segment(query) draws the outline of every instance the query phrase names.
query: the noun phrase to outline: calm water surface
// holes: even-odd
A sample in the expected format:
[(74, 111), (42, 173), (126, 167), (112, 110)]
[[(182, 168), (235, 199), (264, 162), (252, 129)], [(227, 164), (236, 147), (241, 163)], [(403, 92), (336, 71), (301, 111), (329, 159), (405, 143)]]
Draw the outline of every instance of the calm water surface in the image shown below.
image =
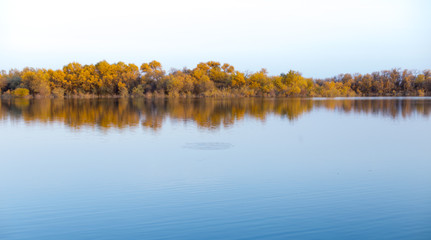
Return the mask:
[(55, 240), (98, 239), (359, 239), (431, 239), (431, 156), (430, 152), (431, 114), (431, 98), (367, 98), (363, 99), (301, 99), (277, 100), (269, 99), (164, 101), (107, 99), (87, 100), (1, 100), (0, 108), (0, 239), (10, 240), (33, 239)]

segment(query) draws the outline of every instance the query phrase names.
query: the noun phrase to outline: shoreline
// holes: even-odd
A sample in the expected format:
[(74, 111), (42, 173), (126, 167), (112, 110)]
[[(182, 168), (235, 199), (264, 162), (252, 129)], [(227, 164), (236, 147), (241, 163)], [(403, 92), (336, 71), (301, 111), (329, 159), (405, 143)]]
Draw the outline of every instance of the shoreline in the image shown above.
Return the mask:
[(188, 99), (192, 100), (195, 99), (341, 99), (382, 98), (382, 99), (389, 98), (430, 98), (431, 95), (427, 95), (423, 96), (419, 95), (376, 95), (354, 96), (336, 96), (332, 97), (316, 96), (296, 96), (292, 97), (286, 96), (66, 96), (62, 97), (48, 96), (24, 96), (26, 97), (8, 96), (0, 95), (0, 99), (4, 100), (11, 99), (26, 99), (30, 100), (49, 99), (63, 100), (64, 99), (159, 99), (157, 100), (165, 99), (169, 100)]

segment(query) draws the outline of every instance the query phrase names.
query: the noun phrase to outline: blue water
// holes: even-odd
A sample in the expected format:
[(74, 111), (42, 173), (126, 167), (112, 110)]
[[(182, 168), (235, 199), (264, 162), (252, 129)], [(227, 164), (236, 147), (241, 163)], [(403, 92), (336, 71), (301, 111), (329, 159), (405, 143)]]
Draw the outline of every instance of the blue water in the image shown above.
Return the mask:
[(431, 122), (431, 98), (368, 98), (364, 99), (269, 100), (197, 100), (173, 103), (169, 101), (155, 102), (148, 100), (1, 100), (0, 116), (0, 239), (10, 240), (33, 239), (59, 240), (76, 239), (342, 239), (431, 239), (431, 165), (430, 144)]

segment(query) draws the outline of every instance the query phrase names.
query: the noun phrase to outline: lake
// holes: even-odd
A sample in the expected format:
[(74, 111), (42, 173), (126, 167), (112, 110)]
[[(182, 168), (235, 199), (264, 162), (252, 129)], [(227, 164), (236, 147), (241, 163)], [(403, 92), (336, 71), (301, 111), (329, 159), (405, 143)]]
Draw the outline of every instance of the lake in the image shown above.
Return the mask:
[(253, 99), (184, 99), (180, 100), (116, 99), (67, 99), (63, 100), (43, 99), (2, 99), (0, 106), (0, 239), (10, 240), (33, 239), (55, 240), (98, 239), (308, 239), (431, 239), (431, 156), (430, 152), (431, 114), (431, 98), (351, 98), (329, 99)]

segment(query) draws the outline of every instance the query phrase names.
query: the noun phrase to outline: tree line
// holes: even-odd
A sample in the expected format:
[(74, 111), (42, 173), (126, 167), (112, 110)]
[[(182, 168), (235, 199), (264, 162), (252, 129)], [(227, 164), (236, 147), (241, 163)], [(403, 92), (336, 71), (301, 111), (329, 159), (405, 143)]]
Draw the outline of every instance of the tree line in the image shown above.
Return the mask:
[(159, 62), (155, 61), (144, 63), (139, 67), (134, 64), (128, 64), (121, 62), (111, 64), (106, 61), (101, 61), (96, 64), (84, 65), (74, 62), (69, 64), (58, 70), (46, 69), (25, 68), (21, 70), (14, 69), (0, 72), (0, 94), (5, 97), (11, 96), (24, 97), (28, 96), (55, 97), (98, 97), (105, 96), (128, 97), (150, 97), (154, 96), (185, 97), (231, 97), (235, 96), (246, 97), (256, 96), (279, 97), (338, 97), (361, 96), (431, 96), (431, 70), (417, 71), (395, 69), (376, 72), (369, 74), (341, 74), (332, 78), (322, 79), (305, 78), (298, 72), (292, 70), (277, 76), (270, 76), (265, 69), (252, 73), (237, 71), (232, 65), (211, 61), (199, 64), (193, 69), (185, 68), (181, 70), (173, 69), (167, 73)]

